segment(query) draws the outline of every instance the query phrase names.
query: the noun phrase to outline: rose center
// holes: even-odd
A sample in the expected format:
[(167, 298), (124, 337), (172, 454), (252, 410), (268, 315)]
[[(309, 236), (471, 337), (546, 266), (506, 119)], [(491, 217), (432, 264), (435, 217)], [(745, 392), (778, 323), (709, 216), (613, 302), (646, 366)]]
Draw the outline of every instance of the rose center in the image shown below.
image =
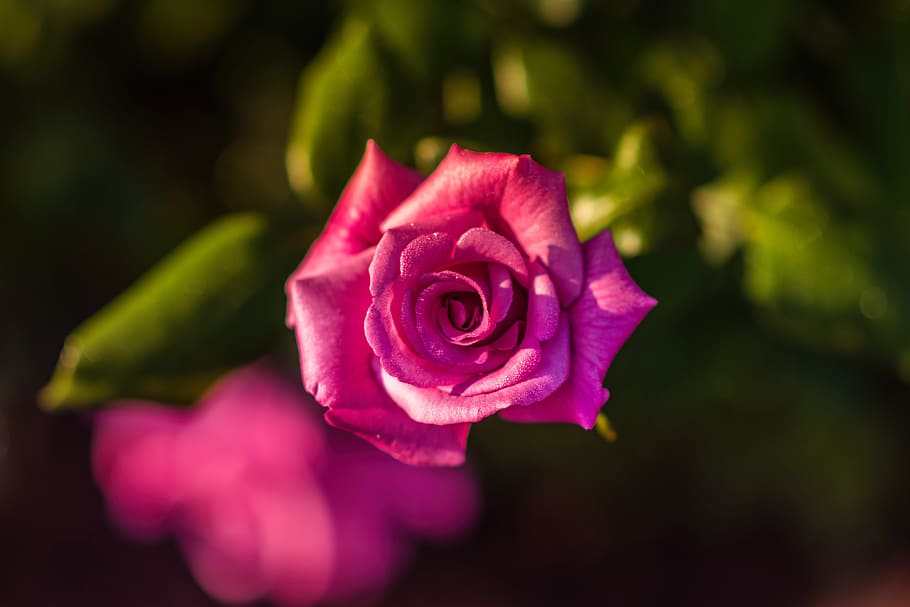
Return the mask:
[(458, 292), (449, 294), (444, 297), (443, 304), (448, 316), (449, 321), (454, 328), (465, 332), (469, 332), (477, 328), (481, 320), (483, 312), (482, 302), (478, 294), (470, 292)]

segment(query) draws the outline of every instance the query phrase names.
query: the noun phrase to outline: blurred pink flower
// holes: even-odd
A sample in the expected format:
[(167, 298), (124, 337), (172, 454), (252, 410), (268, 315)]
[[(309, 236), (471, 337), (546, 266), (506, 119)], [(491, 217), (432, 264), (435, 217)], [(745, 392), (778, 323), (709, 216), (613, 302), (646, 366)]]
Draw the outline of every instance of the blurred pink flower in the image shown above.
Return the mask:
[(569, 216), (564, 175), (549, 171), (525, 155), (471, 152), (455, 145), (428, 178), (388, 159), (372, 141), (322, 234), (288, 282), (288, 324), (296, 330), (304, 385), (327, 410), (324, 417), (331, 425), (354, 433), (404, 462), (432, 465), (458, 465), (464, 461), (467, 436), (471, 425), (493, 415), (516, 422), (565, 422), (591, 429), (608, 396), (602, 382), (613, 357), (655, 303), (628, 275), (607, 231), (581, 244)]
[(267, 598), (282, 605), (309, 605), (319, 601), (343, 602), (377, 595), (406, 564), (415, 539), (453, 540), (466, 533), (477, 514), (479, 497), (473, 480), (466, 470), (418, 468), (399, 463), (358, 440), (316, 421), (313, 401), (297, 385), (261, 363), (232, 373), (215, 386), (193, 410), (178, 410), (147, 402), (125, 402), (97, 416), (94, 449), (94, 472), (109, 505), (111, 516), (122, 530), (136, 539), (153, 539), (174, 533), (200, 586), (225, 603)]

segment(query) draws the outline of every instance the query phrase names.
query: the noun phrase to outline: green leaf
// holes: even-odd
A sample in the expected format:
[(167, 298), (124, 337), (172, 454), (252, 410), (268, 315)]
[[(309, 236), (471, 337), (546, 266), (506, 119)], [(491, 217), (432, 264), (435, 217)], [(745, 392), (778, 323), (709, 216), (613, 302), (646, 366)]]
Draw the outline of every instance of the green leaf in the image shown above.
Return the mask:
[(723, 61), (714, 47), (704, 40), (697, 38), (681, 38), (666, 40), (659, 40), (650, 45), (639, 61), (638, 73), (644, 84), (659, 92), (672, 112), (674, 123), (681, 139), (691, 146), (702, 146), (705, 142), (712, 119), (715, 90), (723, 74)]
[[(601, 169), (596, 168), (595, 157), (588, 157), (589, 162), (575, 163), (579, 168), (567, 167), (571, 217), (581, 239), (586, 240), (614, 224), (616, 220), (651, 204), (669, 186), (669, 180), (659, 161), (657, 139), (660, 124), (652, 121), (641, 121), (630, 126), (619, 140), (613, 155), (612, 165), (603, 160)], [(592, 177), (582, 177), (585, 172), (594, 173)], [(585, 170), (584, 165), (594, 166)]]
[(374, 138), (385, 148), (389, 146), (383, 135), (391, 130), (392, 92), (390, 69), (377, 47), (372, 27), (352, 18), (341, 28), (303, 73), (293, 128), (286, 156), (286, 162), (291, 185), (304, 201), (316, 206), (315, 210), (325, 215), (331, 208), (362, 156), (367, 139)]
[(238, 214), (217, 220), (172, 253), (125, 292), (67, 337), (54, 377), (39, 395), (42, 406), (48, 409), (83, 408), (99, 405), (111, 400), (133, 398), (185, 403), (194, 401), (205, 388), (225, 371), (263, 355), (286, 330), (282, 324), (285, 302), (283, 283), (305, 251), (307, 237), (275, 225), (259, 214)]
[(466, 63), (483, 49), (489, 37), (489, 23), (479, 9), (473, 3), (456, 0), (436, 0), (429, 2), (422, 0), (359, 0), (353, 3), (369, 22), (375, 25), (377, 34), (384, 44), (412, 74), (427, 79), (437, 79), (446, 71), (457, 65)]
[(497, 101), (505, 113), (516, 118), (527, 118), (533, 121), (538, 130), (538, 147), (554, 158), (572, 152), (601, 152), (609, 138), (611, 125), (627, 123), (630, 118), (629, 109), (625, 101), (609, 92), (604, 81), (584, 55), (573, 48), (555, 41), (542, 38), (516, 38), (496, 45), (493, 62)]

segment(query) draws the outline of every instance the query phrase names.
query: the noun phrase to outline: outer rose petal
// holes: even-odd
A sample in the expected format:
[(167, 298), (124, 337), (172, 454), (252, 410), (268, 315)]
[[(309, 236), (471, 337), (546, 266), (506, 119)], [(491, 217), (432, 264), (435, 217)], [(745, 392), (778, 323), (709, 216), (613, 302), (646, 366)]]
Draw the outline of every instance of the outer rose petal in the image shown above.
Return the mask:
[(457, 465), (463, 462), (469, 424), (435, 426), (414, 422), (391, 400), (377, 382), (371, 368), (373, 353), (365, 339), (363, 322), (370, 304), (368, 267), (374, 251), (370, 248), (353, 257), (338, 259), (330, 272), (298, 279), (290, 285), (290, 311), (294, 319), (305, 387), (324, 406), (328, 407), (325, 417), (330, 424), (356, 434), (399, 459), (410, 463), (434, 465)]
[(490, 229), (519, 244), (530, 260), (538, 259), (547, 270), (555, 285), (562, 305), (567, 308), (582, 290), (583, 259), (579, 242), (568, 212), (564, 176), (546, 169), (527, 156), (516, 156), (508, 154), (472, 152), (453, 145), (450, 151), (433, 173), (399, 206), (392, 211), (381, 227), (385, 230), (432, 217), (471, 209), (483, 212)]
[[(377, 244), (381, 236), (379, 227), (387, 215), (419, 185), (424, 178), (420, 173), (390, 160), (373, 140), (369, 140), (363, 157), (341, 196), (322, 234), (315, 242), (302, 262), (287, 281), (286, 290), (289, 296), (291, 286), (296, 278), (330, 269), (336, 258), (356, 254)], [(288, 325), (292, 323), (292, 315), (288, 310)]]
[(610, 232), (603, 232), (585, 243), (586, 287), (569, 312), (572, 329), (572, 356), (570, 377), (555, 393), (538, 403), (522, 407), (512, 407), (499, 413), (504, 419), (521, 422), (565, 422), (577, 424), (589, 429), (593, 427), (598, 413), (608, 397), (608, 392), (602, 386), (605, 374), (616, 353), (644, 317), (657, 302), (638, 287), (628, 274), (616, 250)]

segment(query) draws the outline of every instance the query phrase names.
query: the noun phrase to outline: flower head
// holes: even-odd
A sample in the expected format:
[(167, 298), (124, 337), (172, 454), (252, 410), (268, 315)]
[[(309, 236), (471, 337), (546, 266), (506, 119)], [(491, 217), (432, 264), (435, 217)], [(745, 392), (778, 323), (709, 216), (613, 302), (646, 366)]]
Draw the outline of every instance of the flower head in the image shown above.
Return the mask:
[(608, 366), (624, 341), (655, 303), (630, 280), (607, 231), (581, 245), (570, 220), (563, 176), (543, 168), (527, 156), (471, 152), (456, 146), (428, 178), (388, 160), (372, 141), (321, 236), (287, 284), (289, 299), (288, 323), (296, 329), (304, 385), (327, 410), (325, 417), (331, 425), (353, 432), (403, 461), (422, 464), (451, 465), (462, 463), (469, 426), (493, 414), (520, 422), (568, 422), (591, 428), (609, 393), (601, 386)]

